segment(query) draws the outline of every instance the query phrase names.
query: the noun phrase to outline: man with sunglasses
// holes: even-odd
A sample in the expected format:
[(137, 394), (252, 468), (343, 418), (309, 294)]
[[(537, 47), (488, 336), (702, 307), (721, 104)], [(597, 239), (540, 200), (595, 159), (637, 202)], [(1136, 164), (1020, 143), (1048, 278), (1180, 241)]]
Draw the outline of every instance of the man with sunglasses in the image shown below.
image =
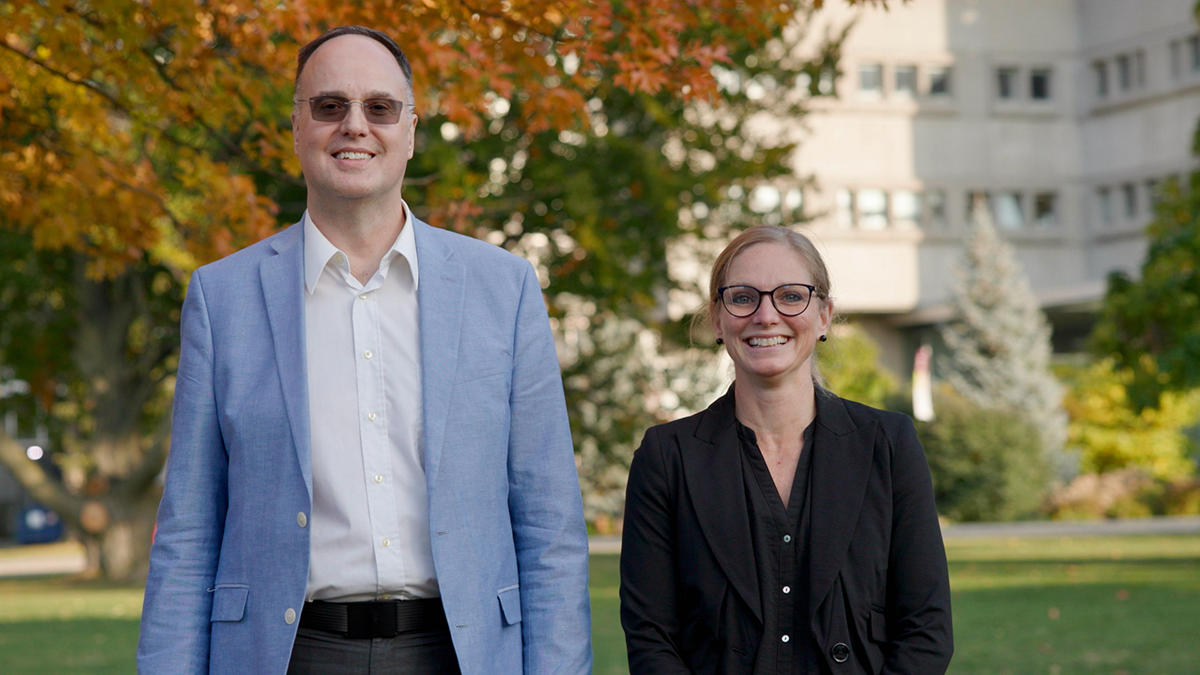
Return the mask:
[(185, 303), (171, 453), (147, 586), (138, 656), (142, 673), (587, 673), (591, 668), (586, 537), (560, 376), (538, 279), (529, 263), (488, 244), (433, 228), (415, 218), (401, 197), (406, 162), (413, 157), (416, 124), (411, 69), (399, 46), (379, 31), (352, 26), (331, 30), (300, 50), (292, 118), (295, 148), (308, 186), (307, 210), (300, 224), (194, 273)]

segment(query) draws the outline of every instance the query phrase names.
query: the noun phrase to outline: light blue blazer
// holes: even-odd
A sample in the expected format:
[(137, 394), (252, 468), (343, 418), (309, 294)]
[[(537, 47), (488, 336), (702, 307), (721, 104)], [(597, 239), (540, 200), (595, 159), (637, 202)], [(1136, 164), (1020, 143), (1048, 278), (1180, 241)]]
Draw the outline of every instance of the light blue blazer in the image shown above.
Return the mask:
[[(425, 454), (433, 558), (457, 656), (464, 675), (591, 672), (586, 534), (558, 363), (539, 284), (530, 264), (492, 245), (413, 221), (421, 277), (419, 291)], [(182, 312), (182, 344), (174, 401), (172, 443), (146, 591), (138, 653), (139, 672), (146, 674), (285, 674), (303, 603), (308, 571), (312, 485), (303, 291), (303, 228), (300, 224), (194, 272)]]

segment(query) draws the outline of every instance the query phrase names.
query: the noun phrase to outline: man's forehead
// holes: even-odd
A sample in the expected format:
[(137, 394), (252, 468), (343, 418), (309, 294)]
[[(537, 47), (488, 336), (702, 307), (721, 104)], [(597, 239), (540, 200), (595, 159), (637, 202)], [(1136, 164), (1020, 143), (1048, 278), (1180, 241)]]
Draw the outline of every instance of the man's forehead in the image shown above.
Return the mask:
[(332, 38), (318, 47), (312, 54), (300, 77), (302, 86), (311, 76), (342, 76), (358, 73), (373, 76), (372, 87), (387, 86), (386, 78), (394, 78), (399, 85), (406, 85), (406, 79), (395, 56), (381, 43), (369, 37), (351, 34)]

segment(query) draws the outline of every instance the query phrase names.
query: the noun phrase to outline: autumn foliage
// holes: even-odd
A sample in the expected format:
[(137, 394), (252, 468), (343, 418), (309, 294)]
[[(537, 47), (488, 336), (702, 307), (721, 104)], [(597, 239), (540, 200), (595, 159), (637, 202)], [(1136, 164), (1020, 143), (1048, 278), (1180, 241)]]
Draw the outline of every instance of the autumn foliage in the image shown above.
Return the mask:
[(274, 231), (276, 206), (258, 187), (265, 181), (301, 184), (287, 129), (296, 48), (331, 26), (353, 23), (379, 27), (397, 39), (413, 61), (419, 114), (445, 116), (472, 138), (483, 132), (484, 112), (497, 97), (519, 100), (529, 131), (584, 127), (586, 99), (603, 83), (645, 93), (676, 92), (682, 97), (713, 98), (717, 92), (709, 67), (726, 60), (730, 45), (764, 40), (807, 2), (754, 0), (600, 2), (576, 0), (445, 1), (347, 3), (318, 0), (297, 1), (12, 0), (0, 6), (0, 224), (32, 234), (39, 249), (74, 249), (87, 255), (93, 276), (110, 276), (145, 255), (182, 271), (229, 253)]

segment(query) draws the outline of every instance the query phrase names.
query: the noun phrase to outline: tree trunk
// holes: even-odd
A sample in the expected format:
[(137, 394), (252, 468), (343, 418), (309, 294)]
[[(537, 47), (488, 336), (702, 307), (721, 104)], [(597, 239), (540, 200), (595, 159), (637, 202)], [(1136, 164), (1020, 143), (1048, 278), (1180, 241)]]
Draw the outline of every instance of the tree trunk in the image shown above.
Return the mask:
[(158, 490), (152, 489), (128, 502), (110, 498), (98, 503), (111, 515), (111, 519), (99, 533), (86, 535), (88, 555), (85, 576), (123, 582), (144, 582), (148, 572), (150, 547), (152, 542), (156, 513), (160, 494)]
[(83, 496), (70, 493), (63, 484), (50, 476), (35, 462), (28, 459), (22, 446), (0, 432), (0, 459), (37, 502), (59, 514), (82, 539), (87, 550), (87, 565), (84, 576), (122, 582), (143, 581), (148, 570), (148, 559), (157, 508), (161, 492), (154, 480), (165, 462), (166, 442), (156, 443), (145, 453), (137, 467), (119, 481), (105, 487), (102, 494)]

